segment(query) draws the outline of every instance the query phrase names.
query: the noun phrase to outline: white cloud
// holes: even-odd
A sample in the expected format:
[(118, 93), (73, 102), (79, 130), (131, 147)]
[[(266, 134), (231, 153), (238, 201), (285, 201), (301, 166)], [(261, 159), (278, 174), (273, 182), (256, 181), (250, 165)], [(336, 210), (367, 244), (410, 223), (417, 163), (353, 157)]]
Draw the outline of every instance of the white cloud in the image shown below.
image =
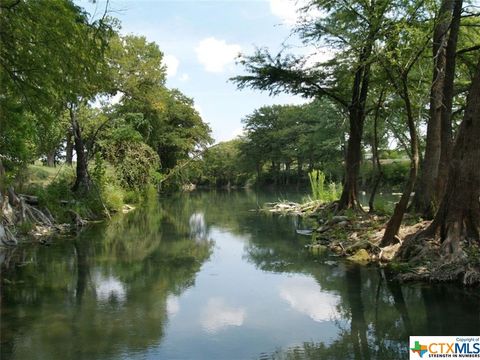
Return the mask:
[(180, 76), (179, 80), (183, 82), (186, 82), (190, 80), (190, 76), (186, 73), (184, 73)]
[(291, 26), (295, 25), (301, 17), (312, 18), (320, 16), (321, 12), (315, 9), (309, 9), (308, 14), (300, 14), (299, 10), (304, 7), (308, 4), (308, 0), (269, 0), (270, 8), (272, 14), (280, 18), (285, 25)]
[(308, 316), (313, 320), (318, 322), (331, 320), (336, 313), (336, 306), (339, 301), (339, 297), (330, 293), (323, 292), (318, 285), (313, 279), (304, 277), (297, 277), (286, 280), (280, 287), (280, 297), (289, 303), (290, 306), (295, 310)]
[(175, 296), (169, 295), (167, 298), (166, 306), (168, 315), (171, 317), (173, 317), (177, 314), (180, 309), (179, 301), (177, 297)]
[(179, 64), (179, 61), (175, 56), (171, 55), (165, 55), (163, 61), (167, 68), (167, 72), (166, 70), (167, 77), (171, 77), (170, 78), (175, 76), (177, 72)]
[(105, 276), (99, 272), (95, 272), (94, 276), (95, 290), (98, 301), (106, 302), (114, 299), (119, 302), (123, 302), (126, 298), (126, 290), (124, 284), (118, 279), (110, 275), (109, 276)]
[(216, 73), (223, 72), (228, 64), (232, 63), (241, 50), (241, 46), (237, 44), (228, 44), (223, 40), (219, 40), (213, 37), (209, 37), (200, 41), (195, 50), (199, 62), (204, 66), (206, 71)]
[(211, 298), (202, 312), (200, 320), (201, 324), (205, 331), (211, 333), (215, 333), (229, 326), (242, 326), (245, 318), (246, 312), (244, 308), (237, 308), (226, 305), (223, 298)]

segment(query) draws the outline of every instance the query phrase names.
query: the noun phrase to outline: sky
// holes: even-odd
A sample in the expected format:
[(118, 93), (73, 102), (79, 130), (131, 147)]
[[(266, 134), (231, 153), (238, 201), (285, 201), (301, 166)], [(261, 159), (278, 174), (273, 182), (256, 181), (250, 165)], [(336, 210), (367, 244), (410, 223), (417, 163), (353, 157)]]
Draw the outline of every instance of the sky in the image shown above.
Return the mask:
[[(243, 72), (242, 66), (234, 62), (239, 53), (252, 54), (256, 47), (267, 47), (275, 53), (279, 51), (284, 43), (297, 46), (300, 42), (291, 36), (291, 29), (297, 17), (296, 10), (301, 4), (293, 0), (151, 0), (123, 1), (110, 0), (109, 13), (121, 21), (121, 34), (144, 35), (148, 41), (157, 43), (164, 55), (164, 61), (167, 66), (167, 87), (176, 88), (195, 100), (195, 106), (204, 121), (208, 123), (212, 129), (212, 135), (216, 142), (231, 140), (242, 133), (241, 119), (263, 105), (280, 104), (300, 104), (307, 100), (286, 94), (270, 97), (267, 93), (254, 90), (239, 90), (228, 79)], [(92, 16), (97, 17), (103, 14), (105, 2), (80, 0), (75, 2), (85, 8)]]

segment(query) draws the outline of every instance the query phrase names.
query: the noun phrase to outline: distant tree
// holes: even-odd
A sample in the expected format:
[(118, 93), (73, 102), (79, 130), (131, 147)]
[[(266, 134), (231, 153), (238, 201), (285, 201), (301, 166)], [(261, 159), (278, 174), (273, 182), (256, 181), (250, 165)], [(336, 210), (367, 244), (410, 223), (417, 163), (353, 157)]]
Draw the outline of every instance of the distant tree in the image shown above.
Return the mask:
[(341, 106), (348, 115), (349, 123), (349, 134), (345, 162), (346, 167), (344, 186), (337, 209), (355, 208), (359, 206), (357, 199), (357, 181), (362, 152), (361, 147), (371, 73), (372, 53), (375, 43), (381, 36), (382, 30), (387, 20), (386, 14), (391, 14), (396, 4), (391, 1), (379, 0), (375, 1), (358, 1), (353, 4), (346, 2), (333, 2), (313, 1), (303, 10), (306, 13), (316, 7), (325, 15), (312, 20), (308, 19), (297, 27), (297, 32), (306, 43), (315, 46), (328, 45), (336, 51), (333, 61), (306, 67), (308, 57), (297, 58), (291, 55), (285, 56), (280, 55), (272, 56), (267, 50), (259, 50), (252, 56), (240, 59), (248, 74), (232, 78), (240, 88), (250, 87), (269, 91), (274, 94), (284, 91), (309, 97), (328, 97)]

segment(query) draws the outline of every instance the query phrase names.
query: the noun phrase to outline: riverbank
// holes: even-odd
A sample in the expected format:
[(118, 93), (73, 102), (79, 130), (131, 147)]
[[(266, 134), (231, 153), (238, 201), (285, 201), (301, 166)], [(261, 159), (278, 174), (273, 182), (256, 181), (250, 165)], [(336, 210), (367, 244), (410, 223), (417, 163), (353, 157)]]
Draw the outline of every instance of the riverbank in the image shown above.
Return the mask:
[[(20, 242), (32, 242), (47, 243), (52, 236), (60, 234), (75, 233), (90, 223), (101, 221), (111, 218), (111, 211), (116, 212), (127, 213), (135, 209), (135, 206), (128, 204), (123, 204), (119, 210), (105, 208), (102, 213), (94, 213), (80, 201), (79, 202), (62, 200), (58, 201), (61, 209), (53, 212), (46, 206), (41, 206), (41, 202), (37, 196), (21, 194), (17, 194), (13, 188), (9, 188), (8, 194), (3, 195), (0, 191), (0, 246), (15, 246)], [(90, 216), (86, 217), (79, 214), (77, 208), (85, 208), (89, 210)]]
[(480, 285), (480, 263), (478, 247), (469, 247), (470, 251), (464, 251), (456, 256), (447, 257), (441, 254), (441, 244), (437, 239), (426, 236), (419, 236), (432, 223), (412, 215), (406, 214), (395, 244), (383, 247), (380, 245), (389, 217), (384, 215), (370, 214), (366, 212), (347, 212), (338, 215), (334, 211), (334, 203), (324, 203), (320, 201), (312, 201), (302, 204), (286, 201), (277, 203), (268, 203), (261, 211), (266, 213), (290, 216), (299, 216), (312, 219), (311, 228), (297, 231), (300, 235), (307, 235), (312, 237), (312, 243), (306, 246), (314, 252), (330, 251), (341, 257), (345, 258), (349, 261), (363, 265), (372, 264), (392, 270), (400, 281), (453, 282), (460, 282), (465, 285)]
[(91, 172), (90, 188), (86, 191), (73, 191), (72, 187), (75, 182), (75, 175), (74, 168), (66, 164), (55, 167), (49, 167), (38, 164), (31, 164), (23, 169), (15, 178), (10, 180), (8, 185), (0, 186), (0, 245), (13, 246), (20, 241), (24, 242), (29, 241), (48, 242), (48, 238), (60, 233), (74, 233), (89, 223), (110, 219), (113, 214), (129, 212), (135, 208), (133, 204), (139, 203), (151, 193), (158, 194), (153, 186), (147, 186), (142, 190), (128, 188), (118, 180), (112, 167), (104, 166), (99, 169), (93, 165)]

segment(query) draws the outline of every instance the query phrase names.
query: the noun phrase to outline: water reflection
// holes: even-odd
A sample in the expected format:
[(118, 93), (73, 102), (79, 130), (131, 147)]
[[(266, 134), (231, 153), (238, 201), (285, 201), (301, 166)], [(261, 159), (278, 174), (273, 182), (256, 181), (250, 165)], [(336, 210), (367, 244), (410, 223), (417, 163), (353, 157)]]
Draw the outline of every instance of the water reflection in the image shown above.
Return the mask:
[[(59, 239), (50, 247), (27, 247), (17, 249), (18, 262), (13, 261), (2, 271), (1, 336), (1, 359), (13, 358), (18, 359), (42, 358), (49, 359), (89, 359), (114, 358), (154, 346), (162, 339), (168, 316), (173, 317), (179, 310), (177, 296), (195, 283), (195, 275), (211, 253), (212, 243), (206, 239), (195, 241), (184, 230), (184, 225), (189, 223), (187, 214), (172, 216), (161, 209), (157, 203), (152, 203), (144, 208), (123, 218), (115, 219), (112, 223), (95, 226), (82, 233), (73, 241)], [(29, 258), (33, 260), (26, 263), (22, 260)]]
[(236, 307), (226, 304), (225, 299), (221, 298), (210, 298), (202, 312), (200, 320), (201, 324), (205, 331), (211, 333), (215, 333), (230, 326), (242, 326), (246, 315), (246, 310), (241, 307)]
[(199, 212), (196, 212), (191, 215), (189, 220), (190, 234), (191, 238), (192, 238), (197, 241), (204, 241), (209, 238), (208, 237), (208, 233), (205, 221), (205, 217), (203, 213)]
[(287, 197), (278, 195), (234, 192), (228, 192), (184, 194), (161, 200), (160, 204), (154, 199), (138, 211), (86, 230), (75, 239), (59, 239), (49, 247), (16, 248), (12, 254), (6, 254), (2, 271), (1, 316), (1, 359), (119, 359), (147, 359), (170, 358), (194, 359), (400, 359), (408, 357), (408, 335), (469, 335), (477, 333), (480, 326), (480, 289), (464, 289), (449, 285), (400, 285), (376, 268), (354, 267), (326, 253), (313, 254), (303, 247), (308, 238), (295, 235), (296, 219), (260, 215), (249, 210), (265, 202)]
[(169, 295), (167, 298), (166, 306), (167, 312), (170, 318), (172, 318), (179, 312), (180, 308), (178, 297), (176, 296)]
[(105, 276), (98, 270), (95, 274), (93, 278), (93, 282), (95, 286), (95, 291), (97, 300), (101, 302), (106, 302), (123, 303), (126, 299), (126, 292), (125, 285), (116, 277), (111, 275)]
[(336, 307), (339, 301), (339, 296), (326, 292), (322, 292), (317, 283), (312, 278), (295, 276), (287, 279), (280, 285), (279, 293), (280, 297), (286, 301), (293, 309), (308, 316), (313, 320), (318, 322), (332, 320), (337, 316)]

